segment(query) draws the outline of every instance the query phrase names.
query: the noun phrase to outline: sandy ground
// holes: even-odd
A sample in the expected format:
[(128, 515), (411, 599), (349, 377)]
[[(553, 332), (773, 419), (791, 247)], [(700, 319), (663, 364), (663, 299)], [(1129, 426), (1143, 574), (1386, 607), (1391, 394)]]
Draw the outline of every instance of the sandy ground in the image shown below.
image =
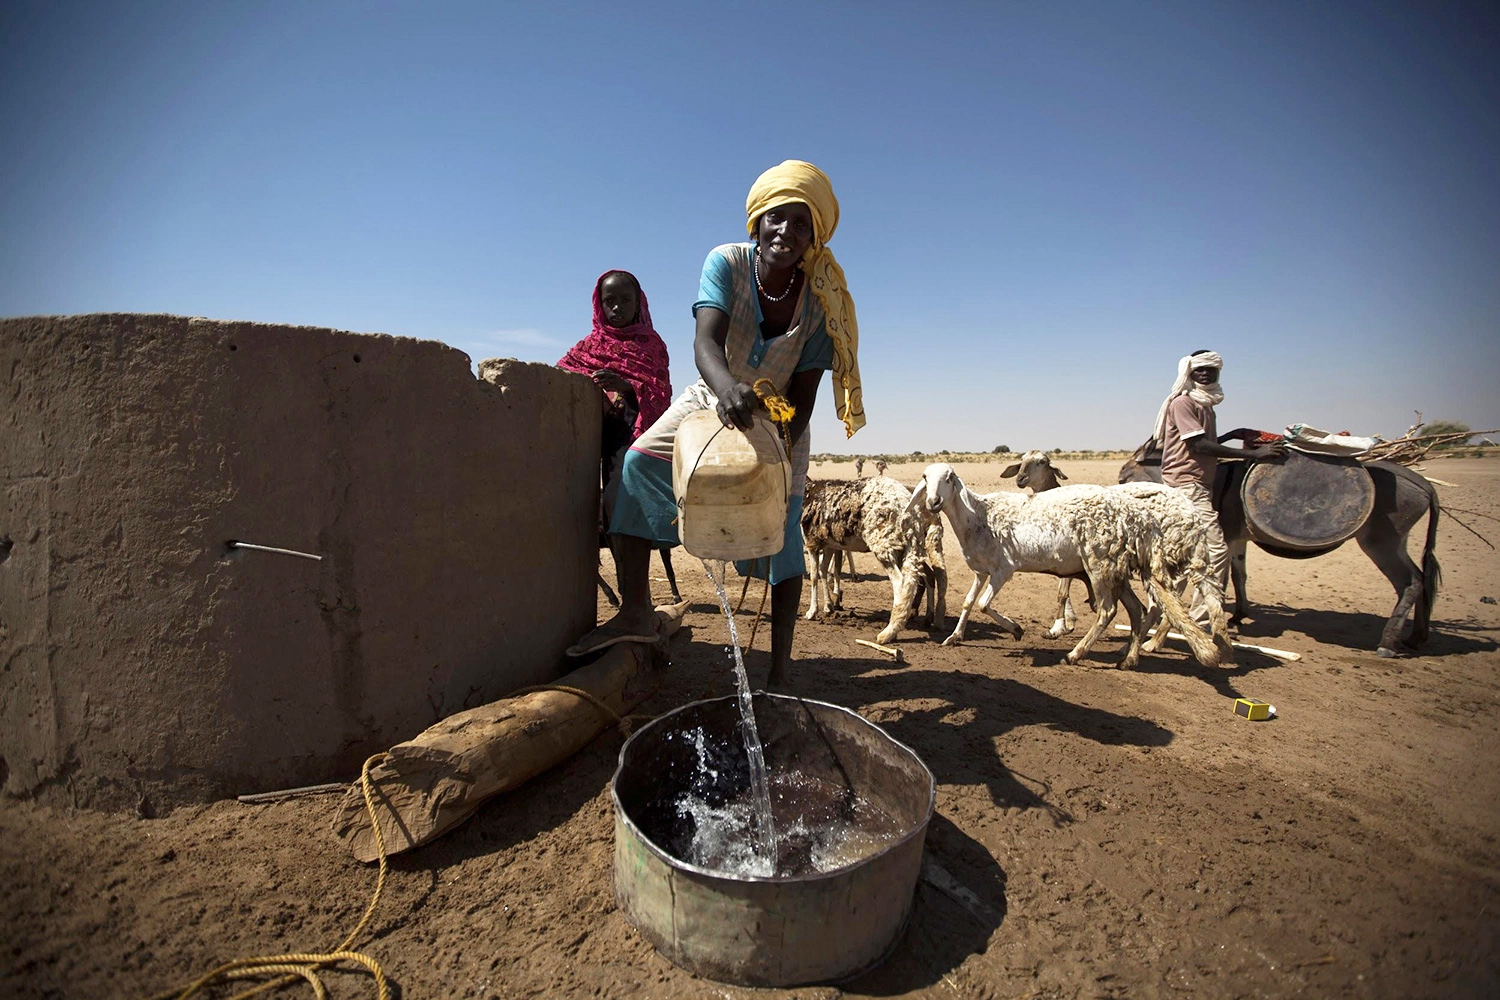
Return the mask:
[[(1128, 673), (1108, 668), (1121, 645), (1116, 632), (1080, 666), (1061, 663), (1072, 640), (1045, 639), (1054, 585), (1049, 577), (1017, 577), (996, 604), (1028, 628), (1019, 642), (976, 620), (963, 647), (943, 648), (926, 631), (903, 632), (904, 667), (854, 643), (884, 625), (891, 595), (870, 557), (862, 557), (840, 618), (798, 627), (796, 691), (852, 707), (917, 750), (940, 782), (926, 851), (983, 902), (977, 913), (922, 882), (901, 945), (887, 964), (843, 986), (757, 992), (700, 981), (665, 962), (625, 923), (611, 896), (612, 820), (607, 787), (621, 739), (612, 732), (529, 786), (488, 803), (473, 820), (435, 844), (397, 859), (363, 949), (379, 960), (405, 997), (954, 997), (963, 998), (1226, 997), (1475, 997), (1500, 995), (1500, 605), (1500, 556), (1447, 519), (1438, 542), (1445, 575), (1431, 642), (1420, 658), (1379, 660), (1372, 649), (1395, 594), (1355, 546), (1300, 563), (1251, 552), (1253, 614), (1242, 639), (1303, 653), (1300, 663), (1243, 653), (1233, 669), (1207, 670), (1170, 648)], [(248, 807), (230, 800), (153, 819), (51, 810), (12, 800), (1, 806), (0, 996), (82, 998), (143, 996), (184, 983), (229, 957), (328, 948), (356, 924), (373, 888), (374, 871), (346, 856), (329, 834), (333, 797)], [(725, 629), (700, 566), (679, 550), (675, 569), (695, 607), (648, 713), (731, 691)], [(1449, 506), (1500, 516), (1500, 462), (1450, 459), (1427, 465)], [(949, 531), (950, 623), (971, 580)], [(1231, 714), (1235, 695), (1273, 701), (1278, 719), (1250, 724)], [(1113, 482), (1116, 463), (1063, 463), (1074, 482)], [(999, 462), (957, 467), (978, 491), (1002, 488)], [(368, 977), (330, 974), (335, 998), (374, 996)], [(768, 628), (761, 627), (750, 659), (752, 679), (764, 678)], [(815, 477), (853, 476), (850, 464), (815, 467)], [(1500, 542), (1500, 526), (1468, 515), (1469, 523)], [(911, 484), (921, 469), (895, 465), (888, 473)]]

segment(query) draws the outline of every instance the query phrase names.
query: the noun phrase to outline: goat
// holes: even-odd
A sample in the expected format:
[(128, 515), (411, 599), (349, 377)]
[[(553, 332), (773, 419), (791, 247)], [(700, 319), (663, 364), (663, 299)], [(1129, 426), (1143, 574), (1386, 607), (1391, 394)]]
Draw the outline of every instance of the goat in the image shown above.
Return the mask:
[(1131, 639), (1119, 665), (1128, 670), (1138, 662), (1144, 626), (1142, 607), (1127, 583), (1132, 576), (1140, 576), (1171, 622), (1186, 637), (1198, 662), (1211, 666), (1221, 663), (1225, 652), (1191, 621), (1171, 585), (1159, 526), (1153, 522), (1150, 507), (1125, 494), (1096, 487), (1066, 487), (1030, 496), (1008, 493), (973, 495), (948, 464), (938, 463), (927, 467), (909, 502), (934, 514), (946, 512), (968, 564), (976, 573), (953, 633), (943, 644), (961, 643), (966, 622), (982, 587), (991, 598), (1016, 571), (1052, 573), (1061, 576), (1086, 575), (1096, 598), (1098, 619), (1065, 659), (1077, 664), (1112, 619), (1118, 603), (1124, 603), (1131, 622)]
[(945, 613), (946, 574), (941, 545), (941, 524), (908, 509), (909, 492), (895, 480), (879, 476), (855, 481), (809, 480), (804, 497), (802, 525), (812, 587), (806, 618), (811, 619), (841, 604), (842, 592), (835, 565), (844, 553), (871, 551), (891, 582), (893, 599), (890, 622), (880, 634), (884, 642), (905, 626), (915, 608), (917, 587), (928, 580), (928, 608), (934, 624), (942, 621)]

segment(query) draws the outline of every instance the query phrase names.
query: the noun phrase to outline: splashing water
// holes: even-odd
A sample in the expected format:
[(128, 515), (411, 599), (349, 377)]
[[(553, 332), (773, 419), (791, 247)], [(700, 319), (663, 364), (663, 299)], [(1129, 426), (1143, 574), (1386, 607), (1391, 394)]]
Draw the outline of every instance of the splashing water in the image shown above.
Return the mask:
[(758, 860), (755, 867), (765, 869), (758, 873), (768, 875), (774, 872), (779, 851), (777, 837), (771, 810), (769, 779), (754, 714), (753, 698), (743, 660), (735, 621), (724, 586), (726, 564), (719, 561), (717, 576), (712, 562), (704, 560), (705, 571), (716, 590), (730, 631), (744, 742), (748, 754), (755, 823), (754, 849)]
[(711, 735), (699, 726), (667, 735), (666, 742), (685, 742), (693, 758), (687, 770), (677, 774), (683, 783), (670, 792), (662, 810), (642, 824), (648, 836), (675, 857), (717, 873), (760, 878), (826, 872), (849, 865), (880, 850), (900, 834), (898, 821), (839, 782), (811, 776), (798, 769), (773, 771), (768, 777), (779, 852), (773, 861), (758, 851), (754, 797), (732, 775), (748, 766), (740, 745), (724, 735)]

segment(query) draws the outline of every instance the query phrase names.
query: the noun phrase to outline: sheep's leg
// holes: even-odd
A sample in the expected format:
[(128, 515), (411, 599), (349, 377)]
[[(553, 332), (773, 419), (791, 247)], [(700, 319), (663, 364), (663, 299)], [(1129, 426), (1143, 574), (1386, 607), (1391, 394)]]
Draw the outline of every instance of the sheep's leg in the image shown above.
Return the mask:
[[(888, 574), (892, 584), (893, 600), (890, 618), (887, 626), (877, 635), (877, 642), (884, 644), (896, 636), (907, 624), (912, 613), (913, 606), (918, 596), (916, 592), (922, 581), (922, 575), (917, 566), (912, 564), (904, 573), (899, 567), (888, 567)], [(908, 558), (915, 562), (916, 557), (912, 550), (908, 550)]]
[(1118, 664), (1120, 669), (1130, 670), (1137, 666), (1142, 645), (1144, 619), (1143, 608), (1127, 582), (1123, 587), (1119, 600), (1125, 607), (1130, 620), (1131, 629), (1129, 643)]
[(1197, 578), (1201, 596), (1201, 603), (1207, 612), (1208, 626), (1207, 630), (1219, 654), (1219, 665), (1233, 664), (1233, 645), (1229, 632), (1228, 620), (1223, 604), (1224, 594), (1221, 586), (1216, 581), (1201, 575)]
[(990, 585), (984, 590), (979, 599), (979, 610), (981, 610), (1014, 638), (1018, 639), (1022, 637), (1024, 630), (1018, 623), (999, 612), (993, 610), (991, 606), (998, 592), (992, 577)]
[(939, 566), (929, 568), (931, 577), (928, 592), (928, 614), (930, 627), (939, 628), (946, 618), (946, 605), (947, 573), (944, 567)]
[(982, 586), (988, 583), (990, 574), (977, 571), (974, 580), (965, 598), (953, 633), (941, 643), (946, 646), (958, 644), (962, 641), (971, 610)]
[(682, 600), (672, 563), (670, 546), (659, 546), (657, 550), (660, 556), (665, 574), (674, 602), (679, 604)]
[[(1078, 663), (1115, 616), (1117, 597), (1123, 581), (1115, 579), (1095, 578), (1091, 577), (1092, 586), (1097, 612), (1097, 619), (1085, 635), (1065, 657), (1066, 662), (1073, 664)], [(1133, 623), (1138, 624), (1138, 618)]]
[(1074, 631), (1076, 619), (1069, 597), (1072, 581), (1071, 577), (1060, 577), (1058, 583), (1058, 609), (1057, 616), (1052, 626), (1046, 633), (1049, 638), (1057, 638), (1064, 634)]
[[(842, 609), (842, 586), (841, 582), (845, 557), (845, 552), (839, 548), (827, 553), (823, 575), (825, 582), (825, 606), (827, 610)], [(850, 562), (852, 567), (852, 556)]]
[[(1170, 584), (1156, 575), (1147, 580), (1148, 590), (1161, 606), (1167, 620), (1187, 641), (1195, 659), (1205, 666), (1232, 665), (1232, 656), (1227, 655), (1208, 634), (1193, 621)], [(1222, 619), (1222, 608), (1218, 614)]]
[(804, 618), (809, 621), (817, 617), (819, 610), (819, 589), (821, 578), (821, 564), (823, 553), (822, 548), (815, 551), (810, 548), (805, 548), (805, 559), (810, 577), (811, 586), (808, 588), (810, 592), (809, 606)]
[[(1144, 629), (1150, 635), (1142, 647), (1142, 652), (1154, 654), (1161, 648), (1169, 630), (1163, 626), (1162, 608), (1152, 595), (1148, 585), (1148, 605)], [(1175, 585), (1179, 598), (1185, 593), (1188, 581), (1185, 577)]]
[(982, 610), (1004, 630), (1008, 632), (1013, 638), (1018, 639), (1022, 637), (1024, 630), (1021, 625), (1003, 614), (993, 609), (991, 605), (997, 593), (997, 589), (990, 589), (987, 600), (983, 601)]

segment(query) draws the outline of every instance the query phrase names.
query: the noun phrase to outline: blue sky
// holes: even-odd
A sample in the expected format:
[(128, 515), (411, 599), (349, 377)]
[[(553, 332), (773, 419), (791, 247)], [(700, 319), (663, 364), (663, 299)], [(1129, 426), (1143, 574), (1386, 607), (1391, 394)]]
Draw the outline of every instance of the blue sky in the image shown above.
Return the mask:
[(589, 329), (592, 282), (615, 266), (640, 276), (680, 388), (693, 379), (691, 306), (705, 252), (744, 235), (743, 196), (758, 172), (788, 156), (813, 160), (832, 176), (844, 217), (832, 242), (859, 308), (868, 427), (846, 443), (825, 387), (813, 422), (814, 450), (844, 452), (1132, 447), (1146, 436), (1182, 353), (1210, 346), (1226, 356), (1220, 425), (1275, 429), (1293, 421), (1390, 436), (1405, 430), (1415, 410), (1489, 429), (1500, 418), (1500, 18), (1484, 3), (466, 4), (10, 2), (0, 15), (0, 315), (134, 310), (312, 325), (442, 340), (470, 354), (552, 362)]

